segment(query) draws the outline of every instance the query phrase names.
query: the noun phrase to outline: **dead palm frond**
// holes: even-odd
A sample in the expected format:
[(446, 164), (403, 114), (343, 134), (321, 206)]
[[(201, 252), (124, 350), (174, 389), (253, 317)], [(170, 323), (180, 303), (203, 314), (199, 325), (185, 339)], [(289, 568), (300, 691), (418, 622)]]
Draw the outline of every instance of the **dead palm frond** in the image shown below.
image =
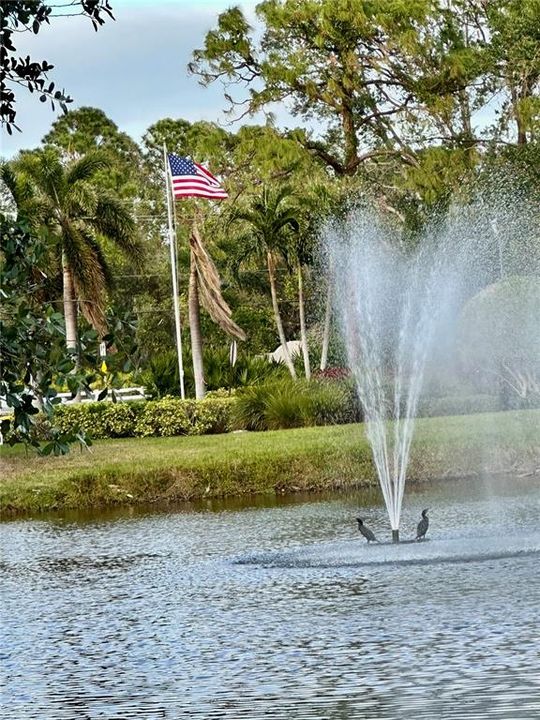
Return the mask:
[(213, 321), (225, 332), (232, 337), (242, 340), (246, 340), (246, 334), (232, 319), (232, 313), (221, 292), (221, 282), (218, 272), (212, 259), (203, 244), (197, 226), (194, 224), (190, 241), (196, 267), (199, 293), (201, 302)]

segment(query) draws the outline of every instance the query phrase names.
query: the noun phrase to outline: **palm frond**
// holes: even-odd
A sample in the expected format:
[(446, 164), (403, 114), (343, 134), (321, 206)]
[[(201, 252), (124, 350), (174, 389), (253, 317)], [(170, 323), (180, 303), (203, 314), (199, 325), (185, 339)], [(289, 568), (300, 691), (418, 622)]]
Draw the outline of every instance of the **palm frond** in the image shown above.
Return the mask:
[(96, 262), (99, 264), (105, 283), (105, 288), (109, 290), (113, 289), (115, 283), (113, 275), (105, 255), (97, 239), (88, 231), (83, 233), (87, 243), (93, 250)]
[(0, 178), (3, 182), (17, 210), (18, 214), (23, 215), (32, 220), (35, 220), (36, 198), (32, 184), (27, 176), (21, 173), (16, 173), (10, 163), (2, 163), (0, 166)]
[(80, 159), (71, 165), (66, 174), (66, 179), (69, 187), (70, 186), (81, 181), (87, 181), (92, 179), (96, 172), (107, 169), (111, 167), (111, 163), (103, 153), (97, 152), (93, 152), (85, 155)]
[(60, 204), (64, 197), (67, 188), (66, 177), (58, 152), (52, 148), (45, 148), (45, 149), (24, 153), (21, 156), (15, 163), (15, 170), (19, 169), (29, 177), (40, 191), (51, 200), (54, 204)]
[(112, 241), (130, 257), (135, 260), (140, 260), (142, 256), (142, 249), (136, 237), (135, 226), (131, 213), (115, 198), (102, 193), (98, 198), (94, 216), (88, 221), (98, 232)]
[(88, 231), (83, 228), (77, 226), (74, 222), (64, 219), (62, 226), (62, 243), (67, 263), (72, 273), (77, 297), (82, 311), (85, 317), (98, 332), (104, 333), (106, 329), (105, 314), (106, 289), (107, 285), (106, 276), (107, 271), (101, 264), (102, 257), (96, 251), (96, 243)]
[(93, 217), (96, 212), (99, 197), (97, 189), (90, 183), (84, 181), (80, 181), (70, 185), (65, 199), (64, 208), (64, 212), (72, 217), (82, 216)]

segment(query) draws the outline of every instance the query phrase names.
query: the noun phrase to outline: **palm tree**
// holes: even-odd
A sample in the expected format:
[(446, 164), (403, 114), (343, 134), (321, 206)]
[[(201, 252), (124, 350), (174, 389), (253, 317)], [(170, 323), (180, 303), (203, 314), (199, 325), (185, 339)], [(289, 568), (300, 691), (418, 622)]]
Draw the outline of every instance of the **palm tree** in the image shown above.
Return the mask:
[(278, 254), (287, 254), (287, 245), (291, 234), (299, 231), (299, 224), (294, 211), (288, 202), (292, 194), (291, 188), (284, 186), (274, 191), (265, 185), (260, 196), (253, 198), (249, 208), (235, 213), (234, 219), (244, 221), (249, 227), (248, 233), (240, 239), (240, 243), (243, 247), (242, 256), (238, 258), (239, 264), (255, 254), (265, 258), (268, 274), (275, 322), (283, 352), (285, 362), (293, 378), (297, 377), (287, 344), (278, 302), (276, 284), (276, 261)]
[(305, 316), (304, 277), (304, 268), (312, 263), (312, 254), (313, 230), (309, 222), (292, 240), (290, 254), (294, 262), (295, 270), (297, 278), (300, 334), (305, 376), (307, 380), (311, 380), (311, 369), (307, 336)]
[(62, 271), (63, 299), (67, 349), (77, 355), (79, 342), (77, 318), (79, 310), (102, 337), (106, 332), (105, 315), (107, 292), (112, 287), (112, 277), (100, 241), (107, 239), (132, 258), (139, 259), (140, 251), (134, 236), (135, 225), (130, 212), (123, 207), (120, 202), (103, 191), (94, 180), (96, 172), (109, 168), (109, 162), (100, 153), (90, 153), (64, 167), (56, 150), (47, 148), (24, 154), (13, 164), (14, 175), (7, 170), (2, 176), (12, 190), (15, 201), (35, 225), (45, 228), (53, 242)]
[[(316, 180), (303, 188), (302, 205), (304, 212), (303, 229), (305, 264), (311, 263), (313, 259), (313, 249), (316, 244), (321, 230), (326, 222), (332, 215), (337, 214), (346, 197), (346, 191), (327, 182), (327, 181)], [(328, 267), (326, 275), (327, 279), (324, 318), (319, 370), (325, 370), (327, 365), (331, 325), (333, 288), (332, 283), (332, 269)], [(307, 344), (304, 352), (307, 352)]]

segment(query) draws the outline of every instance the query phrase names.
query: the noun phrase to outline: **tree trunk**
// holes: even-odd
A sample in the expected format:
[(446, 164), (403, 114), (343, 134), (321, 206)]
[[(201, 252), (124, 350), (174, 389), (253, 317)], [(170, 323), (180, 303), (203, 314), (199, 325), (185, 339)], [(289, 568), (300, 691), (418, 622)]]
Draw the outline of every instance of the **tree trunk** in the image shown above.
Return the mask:
[(328, 283), (327, 296), (326, 300), (325, 317), (322, 344), (320, 366), (320, 370), (324, 371), (327, 365), (330, 334), (331, 315), (332, 307), (332, 286), (329, 278)]
[(309, 354), (306, 330), (304, 301), (303, 284), (302, 266), (298, 264), (297, 272), (298, 274), (298, 292), (299, 306), (300, 328), (303, 357), (305, 374), (307, 380), (311, 380), (311, 372)]
[(345, 150), (345, 173), (351, 175), (355, 173), (357, 165), (358, 153), (358, 143), (356, 135), (356, 129), (354, 116), (349, 103), (344, 100), (342, 107), (342, 127), (344, 136)]
[(296, 374), (286, 341), (278, 304), (275, 280), (275, 274), (274, 261), (271, 252), (267, 251), (267, 265), (268, 269), (274, 315), (277, 329), (284, 355), (284, 359), (292, 377), (296, 379)]
[(511, 78), (509, 81), (512, 107), (517, 129), (517, 145), (523, 145), (527, 144), (526, 126), (523, 120), (522, 114), (519, 107), (519, 103), (523, 96), (518, 91), (516, 87), (512, 83)]
[(197, 271), (193, 249), (191, 253), (188, 301), (189, 320), (192, 357), (194, 374), (195, 390), (196, 399), (202, 399), (205, 395), (205, 389), (203, 365), (202, 342), (202, 338), (200, 324), (200, 310)]
[(73, 277), (71, 269), (64, 253), (62, 255), (63, 279), (63, 296), (64, 314), (66, 333), (66, 345), (67, 349), (75, 354), (78, 362), (78, 339), (77, 316), (77, 305)]

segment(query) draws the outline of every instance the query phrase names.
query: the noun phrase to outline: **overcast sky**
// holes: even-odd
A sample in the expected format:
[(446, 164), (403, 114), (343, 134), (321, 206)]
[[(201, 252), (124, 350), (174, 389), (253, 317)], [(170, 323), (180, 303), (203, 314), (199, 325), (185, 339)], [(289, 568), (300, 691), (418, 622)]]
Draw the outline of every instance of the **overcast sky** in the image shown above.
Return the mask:
[[(232, 5), (240, 5), (248, 17), (253, 18), (256, 0), (122, 0), (111, 0), (117, 22), (109, 21), (96, 32), (88, 19), (78, 17), (53, 19), (50, 26), (43, 26), (38, 35), (23, 33), (15, 36), (18, 54), (29, 55), (36, 60), (46, 59), (56, 66), (49, 75), (59, 88), (64, 88), (75, 101), (68, 107), (92, 106), (100, 108), (123, 130), (138, 140), (147, 127), (160, 118), (181, 117), (191, 121), (203, 119), (219, 121), (225, 125), (230, 120), (223, 114), (226, 104), (220, 85), (203, 88), (185, 69), (194, 49), (202, 46), (206, 32), (215, 26), (218, 13)], [(12, 137), (2, 131), (1, 155), (9, 157), (22, 148), (36, 147), (49, 129), (57, 114), (52, 112), (49, 104), (40, 103), (37, 96), (20, 89), (17, 93), (17, 122), (23, 133), (15, 131)]]

